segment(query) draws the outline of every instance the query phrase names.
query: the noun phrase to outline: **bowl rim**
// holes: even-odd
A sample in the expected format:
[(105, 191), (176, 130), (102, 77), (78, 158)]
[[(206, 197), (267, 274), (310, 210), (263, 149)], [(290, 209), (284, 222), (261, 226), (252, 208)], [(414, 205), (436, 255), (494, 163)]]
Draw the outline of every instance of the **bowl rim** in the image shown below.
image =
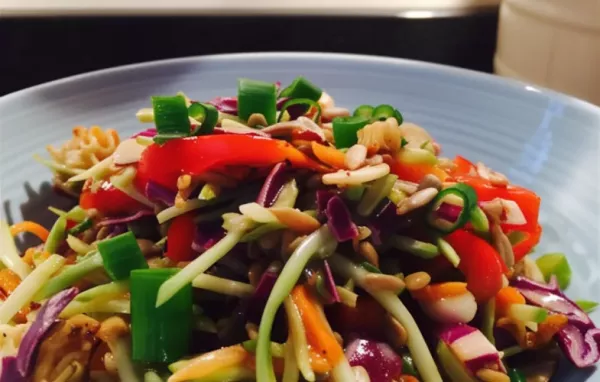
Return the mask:
[(226, 54), (200, 55), (147, 61), (138, 63), (116, 66), (69, 76), (36, 85), (10, 93), (0, 97), (0, 104), (7, 103), (22, 97), (26, 97), (38, 91), (79, 81), (123, 72), (147, 69), (175, 64), (210, 62), (226, 60), (226, 61), (265, 60), (288, 60), (311, 59), (351, 61), (418, 69), (439, 73), (455, 77), (470, 78), (493, 86), (522, 91), (530, 91), (543, 94), (556, 99), (564, 103), (581, 108), (587, 112), (600, 117), (600, 107), (581, 99), (533, 84), (484, 72), (441, 64), (410, 59), (372, 55), (345, 53), (307, 52), (283, 52), (276, 52), (224, 53)]

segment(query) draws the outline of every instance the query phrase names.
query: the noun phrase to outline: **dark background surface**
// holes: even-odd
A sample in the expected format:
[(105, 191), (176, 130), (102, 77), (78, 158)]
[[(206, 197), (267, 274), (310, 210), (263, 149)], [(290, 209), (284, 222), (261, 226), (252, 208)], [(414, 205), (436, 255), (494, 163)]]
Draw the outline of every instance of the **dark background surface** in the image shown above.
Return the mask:
[(166, 58), (236, 52), (279, 51), (310, 51), (355, 53), (408, 58), (457, 66), (491, 73), (495, 46), (498, 13), (495, 7), (459, 15), (420, 19), (393, 17), (260, 16), (138, 17), (94, 17), (6, 18), (0, 20), (0, 95), (59, 78), (113, 66)]

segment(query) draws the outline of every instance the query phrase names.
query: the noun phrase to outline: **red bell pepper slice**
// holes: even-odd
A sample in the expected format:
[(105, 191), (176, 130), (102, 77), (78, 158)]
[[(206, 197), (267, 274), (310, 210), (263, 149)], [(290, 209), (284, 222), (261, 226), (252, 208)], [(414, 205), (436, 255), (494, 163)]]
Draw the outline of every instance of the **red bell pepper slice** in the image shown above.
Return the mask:
[(496, 198), (500, 198), (516, 202), (523, 214), (527, 222), (523, 225), (518, 225), (502, 224), (503, 231), (513, 230), (518, 229), (522, 231), (533, 232), (537, 229), (540, 205), (541, 201), (540, 197), (532, 191), (525, 188), (514, 185), (509, 185), (506, 187), (500, 187), (492, 185), (489, 181), (473, 174), (475, 173), (475, 167), (471, 162), (460, 156), (456, 156), (454, 160), (456, 167), (451, 173), (455, 181), (467, 184), (474, 188), (480, 202), (490, 201)]
[(513, 251), (516, 263), (520, 260), (526, 255), (532, 251), (535, 246), (539, 243), (542, 232), (542, 228), (539, 224), (534, 231), (530, 232), (523, 232), (524, 238), (520, 241), (513, 245)]
[(507, 272), (507, 268), (497, 252), (488, 242), (473, 234), (464, 230), (457, 230), (446, 236), (445, 239), (455, 250), (461, 259), (459, 268), (466, 277), (467, 285), (468, 290), (473, 294), (478, 302), (483, 302), (495, 296), (498, 291), (502, 288), (502, 275)]
[(113, 186), (109, 181), (103, 181), (95, 192), (91, 190), (89, 184), (84, 185), (79, 202), (80, 207), (85, 210), (93, 208), (97, 210), (102, 214), (107, 216), (111, 216), (135, 213), (142, 209), (147, 207)]
[(192, 260), (193, 256), (192, 244), (194, 239), (196, 227), (192, 214), (186, 214), (175, 217), (172, 221), (167, 232), (167, 251), (166, 256), (175, 262)]
[(221, 134), (223, 135), (210, 135), (171, 140), (162, 145), (152, 144), (145, 149), (138, 164), (138, 171), (136, 177), (136, 185), (141, 188), (148, 181), (152, 181), (170, 189), (175, 189), (177, 179), (181, 174), (198, 175), (228, 166), (242, 165), (252, 167), (266, 167), (287, 160), (295, 167), (306, 168), (322, 172), (331, 170), (313, 160), (287, 142), (280, 140), (244, 135)]

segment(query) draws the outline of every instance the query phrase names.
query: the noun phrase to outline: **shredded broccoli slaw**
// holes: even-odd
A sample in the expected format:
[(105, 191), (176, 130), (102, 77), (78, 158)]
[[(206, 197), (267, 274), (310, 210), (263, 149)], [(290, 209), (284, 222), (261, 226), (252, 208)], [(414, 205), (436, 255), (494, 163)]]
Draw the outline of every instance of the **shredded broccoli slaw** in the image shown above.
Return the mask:
[[(34, 157), (53, 172), (56, 185), (77, 199), (71, 211), (49, 209), (58, 216), (51, 228), (28, 221), (12, 224), (0, 220), (0, 381), (78, 380), (170, 382), (187, 381), (370, 381), (374, 382), (495, 380), (522, 381), (529, 373), (514, 366), (524, 350), (544, 352), (555, 342), (576, 367), (589, 367), (600, 359), (599, 332), (587, 314), (598, 305), (592, 301), (572, 302), (562, 291), (569, 286), (571, 271), (564, 253), (547, 254), (534, 261), (529, 255), (541, 239), (540, 198), (532, 191), (510, 183), (505, 175), (459, 156), (453, 159), (441, 157), (441, 146), (424, 128), (404, 120), (402, 113), (393, 105), (361, 105), (352, 111), (335, 105), (333, 98), (303, 76), (282, 89), (275, 83), (240, 78), (236, 97), (218, 97), (206, 102), (192, 100), (183, 94), (151, 97), (151, 107), (140, 110), (135, 116), (150, 127), (125, 140), (115, 130), (77, 126), (71, 139), (58, 148), (48, 147), (50, 158)], [(32, 233), (40, 243), (20, 253), (13, 238)], [(503, 330), (507, 337), (498, 342), (496, 329)]]

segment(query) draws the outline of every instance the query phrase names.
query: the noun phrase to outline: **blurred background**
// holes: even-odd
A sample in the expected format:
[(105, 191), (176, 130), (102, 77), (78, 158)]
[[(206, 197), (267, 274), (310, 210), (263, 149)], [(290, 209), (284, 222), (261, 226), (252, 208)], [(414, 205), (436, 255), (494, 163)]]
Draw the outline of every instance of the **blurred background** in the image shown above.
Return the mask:
[(408, 58), (444, 64), (507, 76), (559, 90), (600, 104), (600, 0), (422, 0), (113, 0), (0, 0), (0, 67), (1, 71), (0, 95), (66, 76), (119, 65), (158, 59), (232, 52), (297, 51), (341, 52)]

